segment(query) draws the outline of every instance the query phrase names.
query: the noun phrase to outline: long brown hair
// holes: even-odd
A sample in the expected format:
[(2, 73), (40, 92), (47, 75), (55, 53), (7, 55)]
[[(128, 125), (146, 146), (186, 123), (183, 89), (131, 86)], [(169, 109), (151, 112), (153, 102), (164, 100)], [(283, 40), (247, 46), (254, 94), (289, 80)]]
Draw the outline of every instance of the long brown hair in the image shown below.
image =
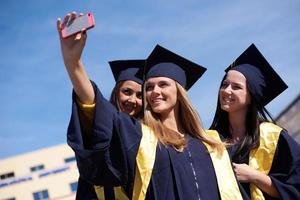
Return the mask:
[(120, 88), (121, 88), (124, 82), (125, 81), (121, 81), (117, 83), (116, 84), (112, 91), (110, 98), (110, 102), (116, 107), (118, 111), (121, 111), (121, 106), (119, 92), (120, 92)]
[[(202, 127), (201, 121), (199, 116), (196, 110), (192, 106), (189, 99), (186, 91), (179, 83), (175, 82), (177, 89), (177, 103), (178, 109), (177, 116), (185, 133), (189, 134), (194, 137), (198, 138), (198, 139), (207, 143), (213, 147), (216, 147), (218, 151), (223, 149), (220, 142), (217, 141), (207, 135)], [(145, 100), (144, 105), (144, 117), (143, 122), (152, 129), (154, 133), (162, 144), (166, 145), (170, 145), (174, 147), (178, 151), (182, 151), (185, 146), (186, 146), (187, 142), (185, 137), (182, 137), (178, 134), (174, 134), (174, 132), (163, 125), (158, 116), (152, 110), (149, 104)], [(145, 83), (144, 85), (144, 101), (146, 96)]]
[[(259, 140), (260, 136), (259, 129), (259, 123), (269, 121), (275, 123), (270, 114), (264, 106), (258, 101), (257, 101), (249, 88), (247, 79), (247, 89), (250, 94), (251, 98), (251, 102), (247, 109), (245, 125), (246, 130), (246, 134), (243, 140), (238, 144), (238, 148), (233, 157), (233, 161), (237, 161), (238, 157), (241, 155), (245, 155), (249, 153), (253, 149), (257, 148), (259, 145)], [(217, 130), (221, 135), (227, 139), (231, 138), (229, 117), (227, 112), (221, 109), (220, 102), (220, 89), (225, 79), (227, 74), (225, 74), (222, 80), (219, 88), (217, 105), (215, 114), (210, 129)], [(270, 118), (268, 120), (267, 114)]]

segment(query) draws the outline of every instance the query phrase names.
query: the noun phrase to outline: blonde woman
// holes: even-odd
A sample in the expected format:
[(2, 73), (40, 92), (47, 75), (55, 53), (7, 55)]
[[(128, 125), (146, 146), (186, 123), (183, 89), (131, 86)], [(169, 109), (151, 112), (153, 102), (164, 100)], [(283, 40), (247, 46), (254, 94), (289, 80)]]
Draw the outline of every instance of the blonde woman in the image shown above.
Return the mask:
[[(89, 81), (81, 61), (81, 55), (86, 39), (86, 33), (82, 32), (67, 40), (61, 39), (62, 52), (67, 71), (72, 82), (74, 90), (72, 114), (68, 130), (68, 143), (72, 148), (76, 155), (80, 176), (86, 181), (94, 185), (117, 186), (122, 186), (129, 199), (241, 199), (241, 198), (228, 156), (220, 142), (207, 136), (204, 132), (197, 114), (188, 99), (186, 91), (199, 79), (206, 69), (160, 46), (156, 46), (146, 61), (145, 69), (141, 73), (145, 78), (144, 95), (145, 105), (144, 109), (145, 117), (141, 122), (123, 113), (118, 112), (102, 95), (97, 86)], [(79, 116), (79, 112), (85, 112), (86, 105), (92, 108), (91, 116), (92, 126), (91, 131), (88, 135), (83, 129), (83, 120)], [(65, 17), (63, 22), (58, 20), (57, 25), (59, 33), (62, 26), (70, 20), (76, 18), (76, 13), (71, 13)], [(83, 142), (87, 140), (90, 145), (86, 146)]]

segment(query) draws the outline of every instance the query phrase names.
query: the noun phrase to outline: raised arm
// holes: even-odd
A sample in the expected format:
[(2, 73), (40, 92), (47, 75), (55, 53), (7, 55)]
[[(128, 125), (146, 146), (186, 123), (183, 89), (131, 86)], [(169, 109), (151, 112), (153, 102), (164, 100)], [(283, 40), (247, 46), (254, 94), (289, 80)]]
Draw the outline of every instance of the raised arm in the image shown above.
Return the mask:
[(57, 20), (57, 28), (59, 35), (61, 47), (62, 54), (65, 66), (73, 86), (75, 92), (78, 98), (82, 103), (86, 104), (90, 104), (94, 103), (95, 96), (94, 91), (92, 85), (83, 65), (81, 57), (86, 42), (87, 36), (86, 31), (82, 29), (82, 32), (70, 37), (66, 38), (62, 38), (61, 29), (68, 23), (81, 15), (77, 16), (76, 12), (68, 13), (64, 18), (63, 23), (59, 17)]

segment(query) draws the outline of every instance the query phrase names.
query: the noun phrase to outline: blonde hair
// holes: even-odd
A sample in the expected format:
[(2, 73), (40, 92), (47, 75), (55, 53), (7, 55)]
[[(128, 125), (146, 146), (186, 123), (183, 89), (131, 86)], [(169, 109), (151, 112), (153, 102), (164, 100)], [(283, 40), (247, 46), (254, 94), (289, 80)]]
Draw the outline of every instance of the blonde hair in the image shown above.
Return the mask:
[[(192, 106), (189, 99), (186, 91), (180, 84), (175, 81), (177, 89), (177, 105), (178, 110), (177, 115), (178, 119), (181, 123), (181, 126), (186, 133), (191, 135), (208, 144), (214, 148), (216, 148), (218, 152), (222, 151), (223, 147), (220, 142), (219, 142), (207, 135), (202, 127), (202, 124), (199, 116), (196, 110)], [(150, 106), (146, 100), (144, 103), (144, 118), (143, 122), (152, 129), (154, 133), (162, 144), (166, 145), (170, 145), (174, 147), (178, 151), (182, 151), (185, 146), (186, 146), (187, 142), (185, 137), (182, 137), (178, 134), (174, 134), (174, 132), (163, 125), (158, 116), (152, 110)], [(144, 87), (144, 99), (146, 99), (146, 91)]]

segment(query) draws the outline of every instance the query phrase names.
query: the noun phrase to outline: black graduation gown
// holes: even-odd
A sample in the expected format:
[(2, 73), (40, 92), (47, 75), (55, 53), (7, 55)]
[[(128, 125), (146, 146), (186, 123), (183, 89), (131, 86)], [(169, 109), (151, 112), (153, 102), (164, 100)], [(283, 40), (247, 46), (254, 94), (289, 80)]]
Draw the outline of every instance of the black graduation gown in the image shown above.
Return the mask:
[[(215, 173), (212, 164), (209, 153), (207, 151), (205, 146), (196, 139), (188, 135), (188, 144), (184, 151), (180, 153), (173, 148), (168, 146), (159, 145), (156, 150), (156, 158), (150, 184), (148, 190), (147, 199), (200, 199), (220, 199)], [(196, 175), (193, 174), (194, 170)]]
[[(300, 145), (283, 129), (280, 134), (272, 165), (269, 174), (268, 174), (272, 180), (280, 195), (281, 199), (286, 200), (296, 200), (300, 199)], [(228, 151), (233, 162), (240, 164), (244, 163), (247, 164), (249, 163), (249, 153), (233, 158), (234, 155), (237, 150), (237, 144), (228, 149)], [(250, 198), (250, 192), (249, 183), (241, 183), (242, 187), (242, 193), (246, 193)], [(263, 194), (266, 200), (270, 200), (277, 199), (271, 197), (267, 194), (263, 192)]]
[[(76, 200), (96, 200), (98, 199), (94, 186), (90, 183), (79, 177), (78, 182), (78, 187), (76, 193)], [(116, 199), (113, 187), (105, 187), (103, 188), (104, 194), (104, 199), (107, 200), (114, 200)]]
[[(117, 111), (102, 95), (95, 85), (96, 103), (92, 136), (92, 141), (88, 147), (84, 144), (85, 137), (82, 133), (78, 112), (78, 107), (73, 97), (72, 115), (68, 129), (68, 143), (75, 153), (80, 176), (82, 179), (90, 184), (106, 186), (122, 186), (130, 199), (132, 195), (136, 163), (136, 157), (141, 138), (141, 125), (137, 120)], [(182, 153), (179, 153), (171, 147), (161, 145), (157, 145), (155, 162), (146, 197), (146, 199), (200, 199), (198, 198), (212, 200), (220, 198), (215, 174), (210, 156), (205, 146), (197, 139), (188, 136), (188, 145)]]
[(95, 200), (93, 199), (97, 200), (97, 196), (95, 191), (93, 185), (89, 183), (80, 177), (79, 177), (78, 181), (78, 185), (76, 193), (76, 200)]

